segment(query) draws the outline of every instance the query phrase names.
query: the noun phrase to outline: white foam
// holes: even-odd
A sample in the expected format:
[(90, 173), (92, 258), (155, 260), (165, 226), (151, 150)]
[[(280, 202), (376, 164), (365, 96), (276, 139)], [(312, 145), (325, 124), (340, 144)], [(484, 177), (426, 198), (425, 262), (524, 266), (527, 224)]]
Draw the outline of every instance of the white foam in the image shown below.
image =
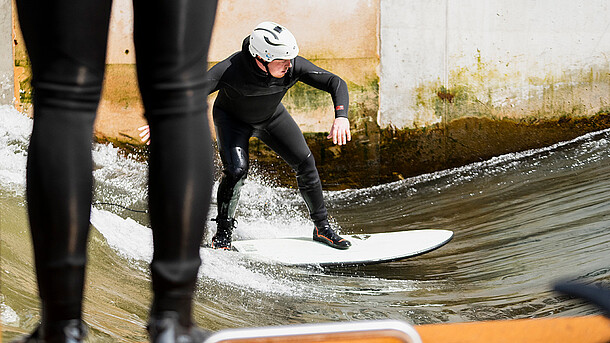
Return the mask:
[(0, 311), (1, 315), (0, 317), (0, 321), (3, 326), (19, 326), (20, 322), (19, 316), (17, 314), (12, 308), (7, 305), (1, 302), (0, 307)]
[(91, 222), (96, 229), (104, 236), (109, 246), (117, 251), (121, 255), (129, 259), (147, 262), (152, 260), (153, 245), (152, 242), (152, 231), (130, 218), (125, 219), (108, 211), (92, 208), (91, 215)]
[[(298, 289), (286, 281), (267, 273), (260, 272), (249, 267), (238, 253), (203, 248), (199, 251), (203, 261), (200, 270), (200, 277), (207, 277), (224, 284), (239, 288), (245, 288), (266, 293), (285, 294), (294, 295)], [(138, 261), (149, 263), (152, 259), (153, 250), (152, 231), (146, 227), (129, 218), (125, 219), (108, 211), (92, 208), (91, 222), (94, 226), (104, 237), (110, 247), (120, 255), (133, 261)]]
[(25, 175), (27, 156), (27, 148), (32, 128), (32, 120), (8, 105), (2, 105), (0, 109), (0, 184), (5, 189), (13, 191), (19, 194), (24, 194), (25, 188)]
[(135, 160), (122, 155), (119, 149), (111, 145), (95, 144), (93, 148), (92, 155), (94, 163), (94, 170), (93, 174), (98, 188), (106, 189), (104, 201), (111, 201), (127, 207), (137, 201), (145, 200), (147, 196), (147, 164)]
[(259, 271), (248, 264), (239, 253), (228, 251), (203, 248), (199, 251), (202, 258), (202, 264), (199, 272), (201, 277), (211, 278), (220, 283), (238, 288), (245, 288), (254, 291), (259, 291), (268, 294), (296, 295), (301, 293), (299, 288), (293, 283), (288, 280), (282, 279), (280, 275), (269, 272), (269, 273)]

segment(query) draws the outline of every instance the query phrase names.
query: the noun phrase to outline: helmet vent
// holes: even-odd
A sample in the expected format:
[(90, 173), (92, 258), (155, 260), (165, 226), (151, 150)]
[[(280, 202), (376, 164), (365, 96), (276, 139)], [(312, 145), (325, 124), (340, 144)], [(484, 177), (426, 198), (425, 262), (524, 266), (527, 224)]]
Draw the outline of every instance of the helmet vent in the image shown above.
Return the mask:
[(275, 39), (279, 39), (279, 38), (275, 33), (270, 30), (263, 28), (257, 28), (253, 31), (265, 31), (270, 33)]
[(264, 37), (264, 39), (269, 45), (276, 46), (280, 46), (284, 44), (279, 43), (275, 43), (270, 41), (268, 38), (269, 37)]

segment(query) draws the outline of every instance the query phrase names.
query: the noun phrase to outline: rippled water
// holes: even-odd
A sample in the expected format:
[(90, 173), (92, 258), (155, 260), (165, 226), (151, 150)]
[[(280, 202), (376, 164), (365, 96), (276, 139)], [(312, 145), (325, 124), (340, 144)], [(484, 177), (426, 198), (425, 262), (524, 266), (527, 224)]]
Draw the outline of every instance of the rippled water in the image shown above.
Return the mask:
[[(602, 313), (594, 307), (550, 291), (557, 280), (579, 280), (608, 286), (610, 282), (610, 178), (610, 130), (591, 134), (547, 148), (506, 155), (479, 163), (366, 189), (326, 192), (329, 211), (344, 233), (372, 233), (427, 228), (453, 229), (455, 236), (449, 244), (433, 252), (407, 260), (371, 266), (336, 269), (298, 268), (262, 264), (244, 259), (237, 253), (202, 250), (203, 263), (196, 298), (195, 317), (200, 326), (211, 330), (238, 327), (368, 319), (401, 319), (415, 324), (596, 314)], [(95, 205), (93, 218), (104, 223), (104, 229), (92, 229), (85, 306), (85, 319), (92, 329), (90, 342), (145, 341), (145, 325), (150, 294), (147, 264), (152, 253), (150, 233), (146, 216), (114, 206)], [(1, 296), (3, 338), (8, 339), (33, 328), (38, 320), (38, 304), (24, 200), (25, 153), (31, 122), (11, 109), (0, 107), (0, 164)], [(263, 176), (255, 172), (242, 191), (237, 239), (307, 235), (312, 228), (307, 219), (306, 210), (296, 190), (268, 186)], [(116, 149), (106, 146), (95, 146), (96, 200), (139, 209), (146, 208), (146, 165), (120, 155)]]

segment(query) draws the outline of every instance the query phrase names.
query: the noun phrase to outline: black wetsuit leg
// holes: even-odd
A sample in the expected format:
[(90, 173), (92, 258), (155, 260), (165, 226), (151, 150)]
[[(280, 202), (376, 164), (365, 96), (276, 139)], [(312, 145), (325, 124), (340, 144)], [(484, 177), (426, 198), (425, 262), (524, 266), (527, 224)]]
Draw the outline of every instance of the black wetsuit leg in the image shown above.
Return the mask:
[(106, 43), (111, 4), (110, 0), (95, 1), (41, 0), (16, 0), (21, 27), (32, 65), (32, 77), (34, 116), (33, 130), (28, 151), (27, 176), (27, 200), (43, 320), (47, 323), (70, 319), (81, 319), (81, 313), (86, 257), (86, 247), (89, 225), (89, 215), (92, 196), (92, 165), (91, 148), (94, 119), (101, 92), (105, 63)]
[[(92, 184), (91, 140), (94, 120), (102, 85), (111, 1), (18, 0), (17, 5), (21, 26), (32, 64), (32, 83), (34, 91), (34, 125), (28, 155), (27, 180), (27, 198), (39, 289), (43, 310), (43, 322), (80, 318), (81, 313)], [(196, 274), (200, 263), (198, 250), (207, 211), (211, 186), (211, 150), (207, 139), (209, 131), (205, 119), (206, 90), (204, 84), (207, 50), (216, 5), (216, 1), (141, 1), (134, 2), (139, 80), (153, 138), (150, 162), (150, 209), (155, 241), (155, 252), (152, 267), (155, 310), (175, 310), (182, 314), (190, 311), (190, 298), (196, 282)]]
[(216, 7), (216, 0), (134, 0), (134, 40), (136, 51), (139, 84), (151, 132), (149, 186), (149, 202), (154, 243), (154, 252), (151, 270), (154, 296), (151, 314), (167, 311), (177, 311), (184, 326), (190, 321), (192, 297), (196, 284), (198, 270), (201, 263), (199, 250), (204, 231), (213, 180), (212, 153), (209, 128), (206, 114), (208, 89), (205, 80), (208, 49)]
[(313, 156), (299, 127), (281, 103), (276, 112), (271, 119), (260, 125), (255, 125), (255, 131), (254, 136), (258, 137), (288, 163), (295, 171), (299, 190), (307, 205), (311, 218), (317, 227), (328, 225), (327, 219), (328, 215), (324, 202), (321, 183)]
[(255, 136), (259, 138), (279, 155), (294, 169), (296, 173), (299, 190), (307, 205), (311, 218), (317, 226), (327, 224), (327, 211), (324, 203), (321, 183), (313, 156), (300, 129), (283, 105), (280, 105), (272, 117), (263, 123), (255, 124), (248, 124), (237, 119), (218, 107), (214, 106), (214, 121), (216, 128), (218, 145), (223, 166), (223, 174), (218, 190), (217, 198), (219, 219), (233, 218), (239, 197), (239, 190), (247, 175), (249, 164), (249, 155), (248, 150), (250, 137)]
[(217, 192), (217, 201), (218, 211), (217, 220), (233, 219), (234, 217), (240, 193), (240, 189), (247, 176), (249, 165), (249, 140), (253, 133), (254, 129), (250, 124), (244, 123), (229, 114), (223, 110), (215, 106), (213, 109), (213, 115), (217, 138), (218, 147), (223, 167), (223, 174)]

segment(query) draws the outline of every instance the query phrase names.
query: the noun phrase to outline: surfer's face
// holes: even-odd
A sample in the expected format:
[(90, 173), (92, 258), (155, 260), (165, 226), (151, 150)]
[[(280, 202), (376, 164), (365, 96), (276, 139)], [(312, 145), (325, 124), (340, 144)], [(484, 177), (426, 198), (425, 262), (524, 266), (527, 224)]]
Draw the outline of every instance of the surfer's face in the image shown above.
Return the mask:
[(284, 77), (288, 70), (292, 67), (291, 60), (274, 60), (268, 64), (269, 73), (274, 77), (276, 78), (280, 78)]

